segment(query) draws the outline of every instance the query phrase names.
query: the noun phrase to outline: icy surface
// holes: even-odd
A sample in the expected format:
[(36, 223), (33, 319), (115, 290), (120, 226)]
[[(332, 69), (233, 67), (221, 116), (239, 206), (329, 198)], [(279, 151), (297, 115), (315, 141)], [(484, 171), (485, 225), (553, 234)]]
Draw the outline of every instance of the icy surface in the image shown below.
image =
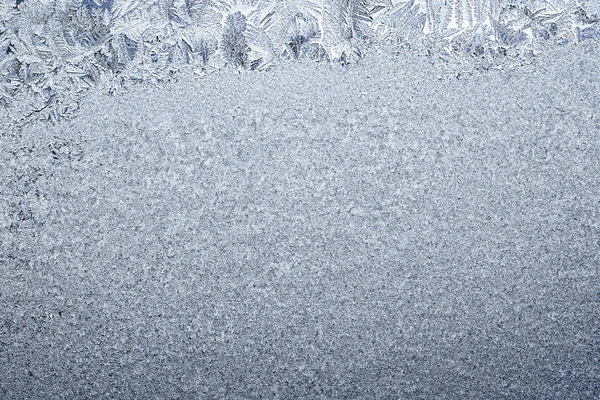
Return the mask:
[(385, 46), (390, 49), (413, 48), (447, 61), (454, 59), (476, 59), (486, 68), (500, 68), (509, 60), (524, 61), (549, 49), (567, 47), (597, 47), (600, 40), (600, 3), (596, 0), (301, 0), (294, 1), (273, 0), (0, 0), (0, 117), (6, 110), (8, 123), (20, 127), (38, 119), (52, 122), (73, 117), (89, 88), (112, 92), (139, 83), (157, 83), (168, 80), (185, 70), (204, 74), (224, 68), (266, 71), (287, 60), (308, 60), (346, 64), (355, 63), (372, 50)]
[(509, 71), (477, 70), (430, 62), (430, 58), (406, 52), (395, 57), (374, 55), (358, 65), (285, 63), (268, 73), (224, 70), (202, 79), (190, 73), (160, 87), (139, 86), (116, 96), (93, 92), (75, 118), (48, 128), (42, 122), (3, 133), (0, 143), (0, 393), (2, 399), (93, 398), (278, 398), (597, 399), (600, 394), (598, 287), (600, 228), (600, 170), (599, 57), (571, 48)]

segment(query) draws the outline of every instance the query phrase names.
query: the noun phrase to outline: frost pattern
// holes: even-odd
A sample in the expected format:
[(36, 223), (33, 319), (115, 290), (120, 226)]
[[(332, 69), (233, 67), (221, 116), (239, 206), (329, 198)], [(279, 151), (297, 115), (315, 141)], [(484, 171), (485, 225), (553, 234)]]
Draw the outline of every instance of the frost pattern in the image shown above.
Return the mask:
[(223, 0), (0, 0), (0, 108), (8, 112), (8, 120), (21, 124), (33, 119), (56, 120), (70, 115), (76, 110), (80, 95), (92, 86), (115, 90), (131, 82), (164, 80), (185, 67), (203, 73), (228, 66), (241, 69), (267, 70), (283, 59), (307, 59), (348, 63), (358, 60), (370, 47), (382, 45), (419, 47), (444, 59), (455, 57), (504, 57), (508, 54), (520, 54), (549, 45), (575, 45), (585, 41), (599, 42), (600, 36), (600, 7), (595, 0), (304, 0), (297, 1)]

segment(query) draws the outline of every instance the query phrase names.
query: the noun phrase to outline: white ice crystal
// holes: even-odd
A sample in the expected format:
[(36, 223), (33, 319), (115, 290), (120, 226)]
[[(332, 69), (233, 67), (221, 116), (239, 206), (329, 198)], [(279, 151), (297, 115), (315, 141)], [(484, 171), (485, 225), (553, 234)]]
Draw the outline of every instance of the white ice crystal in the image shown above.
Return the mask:
[(600, 39), (600, 8), (594, 0), (305, 0), (297, 1), (229, 0), (0, 0), (0, 110), (17, 107), (18, 112), (11, 112), (12, 124), (23, 124), (33, 119), (55, 120), (69, 115), (76, 109), (81, 94), (91, 87), (108, 84), (114, 89), (132, 82), (161, 81), (173, 76), (178, 70), (189, 68), (201, 73), (225, 67), (265, 70), (283, 60), (300, 58), (337, 61), (347, 64), (359, 59), (373, 45), (421, 46), (431, 53), (446, 57), (490, 57), (492, 64), (507, 54), (523, 55), (533, 47), (576, 44)]

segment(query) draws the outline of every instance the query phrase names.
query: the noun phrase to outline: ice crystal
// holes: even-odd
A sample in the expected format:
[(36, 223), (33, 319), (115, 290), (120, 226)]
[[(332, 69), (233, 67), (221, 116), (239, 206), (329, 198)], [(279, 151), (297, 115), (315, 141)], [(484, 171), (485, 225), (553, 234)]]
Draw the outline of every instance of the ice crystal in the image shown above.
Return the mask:
[(517, 56), (548, 46), (576, 45), (583, 42), (597, 42), (600, 38), (600, 8), (594, 0), (331, 0), (324, 1), (304, 0), (296, 2), (251, 0), (0, 0), (0, 107), (5, 110), (12, 106), (11, 120), (20, 125), (31, 119), (53, 120), (68, 116), (76, 109), (81, 95), (90, 87), (107, 86), (111, 91), (132, 82), (165, 80), (180, 69), (189, 68), (201, 73), (225, 67), (266, 70), (281, 60), (304, 58), (349, 63), (360, 59), (366, 50), (379, 45), (419, 47), (444, 59), (455, 57), (489, 57), (491, 64), (497, 63), (496, 58), (511, 55)]

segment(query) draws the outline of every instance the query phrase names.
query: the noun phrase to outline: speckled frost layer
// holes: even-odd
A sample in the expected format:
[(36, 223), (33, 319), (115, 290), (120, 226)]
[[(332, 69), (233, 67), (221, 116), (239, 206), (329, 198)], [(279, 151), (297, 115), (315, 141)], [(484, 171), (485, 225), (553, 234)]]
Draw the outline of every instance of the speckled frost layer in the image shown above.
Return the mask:
[(162, 88), (138, 88), (119, 97), (91, 96), (76, 119), (50, 128), (29, 126), (18, 135), (5, 135), (0, 142), (0, 398), (70, 398), (325, 398), (511, 398), (594, 399), (600, 394), (598, 352), (598, 248), (600, 233), (599, 61), (588, 54), (560, 53), (537, 64), (507, 72), (491, 71), (460, 75), (417, 58), (374, 59), (346, 69), (333, 65), (285, 65), (267, 74), (221, 72), (200, 81), (185, 77)]

